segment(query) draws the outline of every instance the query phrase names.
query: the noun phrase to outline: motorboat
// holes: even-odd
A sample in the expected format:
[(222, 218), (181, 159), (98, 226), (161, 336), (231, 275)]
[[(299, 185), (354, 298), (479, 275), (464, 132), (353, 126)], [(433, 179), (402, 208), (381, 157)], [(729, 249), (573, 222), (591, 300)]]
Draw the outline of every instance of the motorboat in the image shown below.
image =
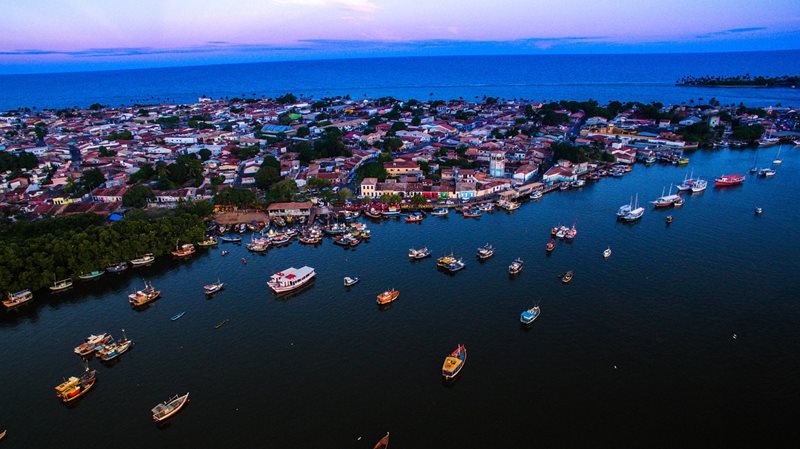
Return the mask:
[(527, 325), (531, 324), (539, 317), (540, 313), (540, 306), (535, 306), (531, 308), (524, 311), (520, 314), (520, 323)]
[(358, 283), (360, 279), (358, 277), (352, 276), (346, 276), (348, 277), (344, 277), (344, 285), (345, 287), (349, 287), (354, 285)]
[(315, 271), (312, 267), (304, 266), (299, 269), (292, 267), (286, 269), (271, 276), (271, 278), (266, 285), (276, 293), (283, 293), (298, 289), (310, 282), (316, 275)]
[(442, 366), (442, 375), (445, 380), (451, 380), (458, 376), (463, 369), (467, 358), (467, 351), (464, 345), (459, 344), (457, 348), (448, 355), (445, 359)]
[(523, 262), (521, 258), (517, 258), (509, 265), (508, 270), (510, 275), (514, 275), (519, 274), (522, 270), (523, 266)]

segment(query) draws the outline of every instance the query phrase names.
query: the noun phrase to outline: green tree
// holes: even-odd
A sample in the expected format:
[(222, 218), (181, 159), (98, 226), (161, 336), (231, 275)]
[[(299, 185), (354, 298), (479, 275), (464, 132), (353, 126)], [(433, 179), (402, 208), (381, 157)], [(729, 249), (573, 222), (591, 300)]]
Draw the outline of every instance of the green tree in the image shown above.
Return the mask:
[(337, 196), (339, 200), (343, 201), (351, 198), (354, 196), (353, 191), (346, 187), (342, 187), (337, 193)]
[(420, 194), (417, 194), (412, 197), (411, 202), (414, 205), (419, 207), (420, 206), (427, 204), (427, 200), (424, 196)]
[(137, 185), (128, 190), (123, 196), (122, 201), (124, 207), (142, 208), (146, 206), (148, 201), (154, 198), (154, 195), (150, 187), (142, 185)]
[(198, 151), (198, 154), (202, 162), (208, 161), (211, 157), (211, 151), (206, 148), (203, 148)]
[(382, 163), (376, 162), (372, 162), (362, 166), (357, 169), (356, 180), (357, 185), (365, 178), (376, 178), (381, 182), (385, 180), (388, 174), (384, 167)]
[(297, 98), (294, 94), (290, 93), (286, 94), (276, 98), (275, 100), (280, 104), (290, 104), (295, 103), (297, 102)]
[(306, 187), (310, 189), (317, 189), (330, 188), (332, 184), (330, 180), (325, 179), (321, 178), (313, 177), (307, 180)]
[(118, 132), (112, 132), (108, 134), (107, 138), (109, 141), (122, 140), (133, 140), (133, 134), (128, 130), (123, 130)]
[(94, 168), (83, 172), (81, 178), (81, 186), (88, 192), (103, 184), (106, 180), (101, 170), (97, 168)]
[(299, 128), (298, 128), (296, 132), (296, 136), (299, 137), (304, 138), (310, 135), (310, 131), (308, 127), (307, 126), (303, 126)]
[(298, 188), (296, 182), (291, 179), (287, 179), (273, 184), (270, 188), (270, 193), (272, 201), (288, 201), (292, 199), (292, 196), (298, 192)]

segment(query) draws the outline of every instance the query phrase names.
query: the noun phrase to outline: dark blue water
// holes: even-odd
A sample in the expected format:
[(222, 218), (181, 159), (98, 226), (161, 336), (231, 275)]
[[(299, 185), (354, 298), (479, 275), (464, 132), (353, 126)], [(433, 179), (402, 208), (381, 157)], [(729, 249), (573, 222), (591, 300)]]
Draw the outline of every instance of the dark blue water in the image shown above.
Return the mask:
[[(638, 166), (627, 177), (606, 179), (577, 191), (555, 192), (510, 214), (495, 212), (476, 220), (430, 217), (417, 226), (397, 220), (372, 224), (373, 240), (349, 251), (327, 241), (315, 248), (296, 244), (253, 257), (242, 247), (224, 244), (182, 264), (164, 259), (153, 266), (83, 284), (59, 298), (40, 292), (32, 305), (13, 313), (0, 313), (0, 427), (10, 429), (7, 448), (80, 448), (103, 442), (118, 448), (171, 447), (370, 448), (387, 431), (392, 431), (392, 448), (530, 447), (792, 447), (800, 436), (793, 413), (799, 400), (800, 338), (798, 219), (800, 148), (784, 147), (782, 165), (773, 179), (748, 178), (743, 186), (690, 195), (682, 209), (647, 212), (642, 221), (631, 226), (614, 221), (616, 208), (638, 192), (643, 203), (660, 195), (663, 186), (682, 180), (689, 171), (706, 178), (750, 168), (753, 150), (694, 152), (689, 167)], [(111, 368), (92, 362), (98, 370), (97, 386), (73, 408), (66, 408), (53, 396), (53, 385), (82, 368), (72, 349), (89, 333), (124, 329), (137, 345)], [(311, 289), (290, 299), (276, 299), (264, 285), (270, 273), (304, 263), (315, 267), (319, 276)], [(426, 244), (437, 256), (452, 250), (467, 261), (466, 269), (452, 277), (436, 271), (433, 258), (412, 264), (406, 257), (407, 248)], [(149, 409), (170, 395), (190, 391), (193, 402), (163, 430), (151, 425)], [(461, 378), (453, 386), (441, 384), (441, 360), (460, 342), (466, 344), (470, 354)], [(142, 313), (131, 310), (125, 296), (146, 278), (163, 291), (163, 298)], [(553, 225), (577, 222), (579, 233), (573, 244), (559, 243), (552, 256), (543, 251)], [(399, 300), (383, 312), (375, 305), (375, 295), (390, 286), (402, 291)], [(530, 330), (519, 327), (519, 313), (533, 304), (542, 305), (542, 315)], [(200, 287), (220, 276), (227, 289), (208, 301)], [(489, 242), (498, 249), (495, 257), (482, 265), (475, 258), (475, 248)], [(518, 256), (526, 261), (522, 275), (509, 280), (507, 265)], [(348, 291), (341, 284), (344, 275), (359, 275), (363, 281)], [(573, 283), (562, 285), (556, 275), (574, 269)], [(759, 161), (771, 161), (777, 149), (761, 149)], [(610, 244), (614, 254), (605, 261), (601, 252)], [(180, 310), (188, 312), (178, 322), (168, 319)], [(226, 317), (231, 322), (216, 331), (213, 326)], [(672, 226), (664, 224), (667, 213), (676, 217)], [(765, 210), (761, 217), (752, 212), (757, 205)]]
[(611, 100), (678, 103), (715, 97), (725, 104), (744, 102), (749, 105), (800, 104), (800, 89), (711, 88), (682, 88), (674, 86), (675, 81), (683, 76), (760, 74), (768, 76), (800, 73), (800, 51), (774, 52), (631, 55), (570, 55), (429, 57), (283, 62), (77, 73), (0, 76), (3, 94), (0, 98), (0, 110), (24, 106), (49, 107), (87, 106), (95, 102), (111, 105), (167, 102), (192, 103), (200, 96), (222, 97), (276, 96), (288, 92), (316, 97), (348, 94), (355, 98), (387, 96), (423, 99), (479, 99), (486, 96), (535, 100), (582, 100), (593, 98), (603, 102)]

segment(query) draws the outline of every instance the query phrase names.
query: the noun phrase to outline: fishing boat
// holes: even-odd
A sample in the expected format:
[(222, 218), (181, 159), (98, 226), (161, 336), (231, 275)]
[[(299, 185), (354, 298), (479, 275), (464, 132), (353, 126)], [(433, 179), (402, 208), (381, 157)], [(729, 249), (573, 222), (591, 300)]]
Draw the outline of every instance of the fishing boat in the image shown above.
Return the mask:
[(465, 364), (467, 357), (467, 351), (464, 345), (459, 344), (457, 348), (448, 355), (445, 359), (442, 366), (442, 375), (445, 380), (451, 380), (460, 374)]
[(370, 208), (366, 210), (365, 209), (364, 214), (369, 218), (374, 219), (378, 219), (382, 218), (380, 212), (373, 208)]
[(431, 256), (431, 251), (427, 247), (423, 247), (418, 249), (409, 249), (408, 257), (415, 260), (423, 259)]
[(115, 359), (130, 349), (133, 345), (133, 341), (127, 338), (123, 328), (123, 339), (105, 346), (101, 349), (97, 351), (96, 355), (104, 362), (108, 362)]
[(464, 268), (465, 266), (464, 262), (459, 258), (455, 258), (453, 254), (452, 254), (441, 257), (437, 259), (437, 267), (444, 269), (451, 272), (456, 272)]
[(7, 309), (11, 309), (19, 306), (29, 301), (34, 297), (31, 291), (26, 289), (13, 293), (8, 293), (7, 298), (1, 302)]
[(491, 245), (487, 243), (487, 244), (477, 249), (477, 255), (478, 259), (482, 260), (486, 260), (494, 255), (495, 250), (492, 245)]
[(284, 218), (280, 217), (276, 217), (272, 219), (272, 220), (276, 227), (285, 227), (286, 225), (286, 221)]
[(197, 242), (197, 245), (201, 247), (210, 247), (218, 245), (218, 240), (214, 237), (209, 235), (206, 239), (201, 241)]
[(385, 210), (380, 213), (384, 216), (390, 217), (395, 216), (399, 216), (401, 212), (399, 207), (395, 206), (390, 206)]
[(281, 233), (269, 239), (269, 243), (273, 246), (278, 247), (286, 245), (290, 243), (292, 237), (285, 233)]
[(555, 243), (556, 243), (554, 239), (551, 239), (546, 245), (546, 252), (549, 253), (553, 251), (555, 247)]
[(111, 341), (112, 339), (111, 335), (107, 333), (103, 333), (98, 335), (91, 335), (85, 339), (84, 343), (74, 348), (74, 353), (82, 357), (90, 355), (103, 345)]
[(152, 263), (155, 259), (154, 255), (152, 253), (148, 253), (138, 258), (130, 260), (132, 266), (135, 267), (143, 266)]
[(79, 377), (71, 377), (55, 387), (57, 397), (65, 403), (68, 403), (78, 399), (89, 391), (95, 383), (96, 379), (95, 375), (97, 371), (85, 369), (87, 370)]
[(224, 236), (220, 238), (223, 243), (240, 243), (243, 239), (239, 236)]
[(673, 204), (673, 206), (677, 208), (681, 207), (685, 204), (685, 200), (682, 198), (678, 198)]
[(123, 272), (127, 270), (128, 266), (127, 262), (123, 261), (117, 264), (106, 268), (106, 271), (110, 273), (119, 273)]
[(671, 224), (673, 221), (673, 217), (672, 215), (668, 215), (665, 220), (667, 224)]
[(664, 195), (664, 188), (662, 188), (662, 196), (651, 202), (655, 208), (662, 208), (673, 207), (676, 201), (680, 199), (680, 194), (671, 194), (672, 188), (672, 184), (670, 187), (670, 192), (668, 195)]
[(607, 249), (603, 251), (603, 257), (607, 259), (608, 258), (611, 256), (612, 252), (610, 247), (607, 248)]
[(521, 258), (517, 258), (509, 265), (508, 270), (510, 275), (514, 275), (519, 274), (522, 270), (523, 266), (523, 262)]
[(360, 279), (358, 277), (352, 276), (346, 276), (348, 277), (344, 277), (343, 282), (345, 287), (349, 287), (354, 285), (358, 283)]
[(513, 211), (519, 208), (521, 203), (504, 200), (500, 200), (499, 202), (498, 200), (497, 206), (509, 212)]
[(79, 274), (79, 279), (84, 280), (90, 280), (95, 279), (101, 276), (106, 272), (102, 271), (90, 271), (92, 272)]
[(564, 226), (561, 226), (557, 231), (555, 234), (556, 237), (560, 239), (561, 239), (565, 238), (567, 230), (570, 229)]
[(633, 209), (632, 209), (622, 218), (626, 222), (633, 222), (637, 221), (643, 217), (645, 211), (644, 207), (640, 207), (638, 201), (638, 195), (637, 193)]
[(770, 177), (774, 176), (777, 172), (775, 169), (769, 168), (762, 168), (758, 173), (759, 176), (764, 177)]
[(54, 281), (53, 285), (48, 288), (53, 292), (60, 292), (68, 289), (73, 286), (73, 282), (71, 278), (67, 278), (62, 280)]
[(539, 317), (540, 313), (540, 307), (535, 306), (522, 312), (520, 316), (520, 322), (523, 324), (528, 325), (532, 323)]
[(136, 291), (128, 296), (130, 305), (134, 307), (138, 307), (143, 306), (159, 298), (160, 296), (160, 291), (154, 289), (151, 283), (146, 281), (144, 287), (140, 290)]
[(212, 295), (222, 290), (224, 286), (224, 282), (223, 284), (218, 278), (217, 282), (205, 285), (203, 288), (205, 294), (208, 295)]
[(186, 311), (181, 311), (170, 318), (171, 321), (176, 321), (182, 317), (186, 314)]
[(476, 207), (482, 212), (491, 212), (494, 210), (495, 204), (492, 202), (487, 202), (479, 205)]
[(437, 208), (430, 212), (431, 215), (436, 216), (446, 216), (450, 213), (448, 208)]
[(305, 285), (313, 279), (316, 273), (312, 267), (304, 266), (298, 269), (291, 267), (272, 275), (270, 279), (267, 283), (268, 287), (276, 293), (285, 293), (299, 288)]
[(188, 391), (185, 395), (179, 396), (174, 396), (151, 409), (153, 422), (160, 423), (169, 419), (179, 412), (189, 401), (189, 394)]
[(476, 208), (471, 208), (465, 207), (462, 209), (462, 213), (464, 217), (465, 218), (479, 218), (483, 214)]
[(225, 319), (215, 324), (214, 328), (216, 329), (220, 329), (222, 327), (230, 321), (229, 319)]
[(543, 196), (543, 192), (540, 190), (538, 190), (531, 193), (530, 198), (534, 200), (537, 200), (542, 198)]
[(722, 187), (738, 185), (742, 184), (745, 180), (745, 176), (740, 174), (731, 174), (727, 175), (723, 175), (715, 179), (715, 187)]
[(258, 238), (256, 239), (252, 239), (246, 246), (247, 250), (253, 252), (266, 252), (270, 245), (270, 240), (263, 238)]
[(408, 223), (417, 223), (422, 222), (422, 221), (424, 217), (421, 212), (415, 212), (405, 217), (405, 222)]
[(707, 187), (707, 181), (702, 179), (697, 179), (694, 183), (691, 188), (692, 193), (699, 193), (705, 191)]
[(577, 235), (577, 230), (575, 222), (572, 227), (568, 229), (564, 232), (564, 238), (569, 241), (573, 240)]
[(188, 257), (192, 255), (196, 252), (194, 245), (189, 243), (179, 246), (176, 243), (176, 249), (170, 253), (177, 257)]
[(394, 289), (390, 289), (381, 293), (377, 296), (377, 305), (384, 305), (392, 302), (396, 300), (399, 296), (399, 291)]
[(566, 284), (567, 283), (571, 282), (571, 279), (572, 281), (574, 275), (573, 271), (567, 271), (562, 277), (562, 283)]

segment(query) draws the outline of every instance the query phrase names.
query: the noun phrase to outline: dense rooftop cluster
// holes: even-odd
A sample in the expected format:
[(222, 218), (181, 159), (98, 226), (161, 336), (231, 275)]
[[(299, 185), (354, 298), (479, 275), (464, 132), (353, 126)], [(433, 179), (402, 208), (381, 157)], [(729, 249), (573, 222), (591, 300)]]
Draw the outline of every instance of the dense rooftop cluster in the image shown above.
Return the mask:
[(576, 102), (541, 103), (485, 98), (479, 102), (398, 100), (389, 98), (355, 100), (347, 97), (306, 100), (288, 94), (275, 99), (238, 98), (221, 100), (202, 98), (188, 105), (165, 104), (114, 108), (96, 104), (86, 109), (18, 110), (0, 114), (0, 208), (6, 216), (31, 218), (92, 212), (106, 214), (129, 207), (173, 207), (180, 201), (213, 200), (216, 206), (247, 207), (332, 192), (341, 198), (357, 195), (372, 197), (470, 198), (539, 181), (550, 182), (569, 175), (576, 165), (597, 161), (631, 163), (639, 150), (679, 150), (723, 144), (754, 144), (763, 139), (793, 138), (799, 128), (797, 111), (780, 106), (764, 110), (709, 101), (670, 106), (660, 104)]

